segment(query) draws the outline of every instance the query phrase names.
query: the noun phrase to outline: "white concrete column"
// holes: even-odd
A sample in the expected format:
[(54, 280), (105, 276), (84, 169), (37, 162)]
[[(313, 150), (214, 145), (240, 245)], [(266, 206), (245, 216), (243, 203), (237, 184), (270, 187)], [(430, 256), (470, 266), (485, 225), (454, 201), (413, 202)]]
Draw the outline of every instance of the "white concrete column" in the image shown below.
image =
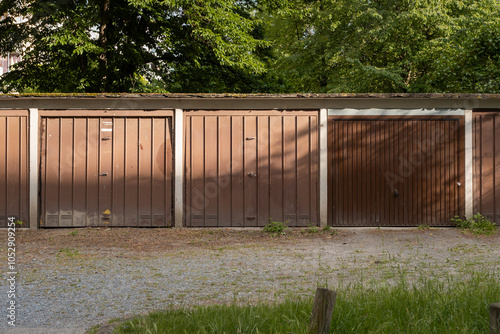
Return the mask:
[(319, 115), (319, 184), (319, 211), (320, 227), (324, 227), (327, 226), (328, 218), (328, 149), (328, 135), (327, 137), (328, 130), (327, 126), (328, 110), (326, 109), (321, 109)]
[(468, 219), (473, 216), (473, 119), (472, 110), (466, 110), (465, 113), (465, 215)]
[(184, 176), (183, 145), (184, 141), (183, 116), (183, 109), (175, 109), (174, 116), (174, 218), (175, 222), (174, 226), (177, 228), (183, 227), (183, 200)]
[(38, 157), (39, 159), (38, 150), (39, 122), (38, 108), (33, 108), (29, 110), (29, 219), (30, 229), (38, 229)]

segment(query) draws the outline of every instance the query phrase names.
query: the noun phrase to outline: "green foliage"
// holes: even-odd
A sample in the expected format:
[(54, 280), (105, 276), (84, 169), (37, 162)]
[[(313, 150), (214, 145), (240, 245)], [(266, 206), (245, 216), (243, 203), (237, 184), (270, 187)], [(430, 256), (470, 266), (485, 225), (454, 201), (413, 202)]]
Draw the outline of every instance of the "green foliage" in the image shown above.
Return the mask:
[[(189, 91), (193, 92), (219, 90), (236, 91), (272, 88), (274, 79), (265, 76), (266, 65), (265, 54), (270, 45), (259, 32), (260, 20), (253, 15), (257, 10), (255, 1), (216, 0), (204, 1), (173, 0), (159, 1), (144, 0), (32, 1), (5, 0), (0, 3), (0, 12), (5, 14), (0, 23), (0, 55), (17, 50), (22, 50), (22, 61), (15, 65), (13, 71), (1, 77), (0, 84), (4, 91), (67, 92), (92, 92)], [(15, 22), (15, 18), (25, 18), (20, 22)]]
[[(497, 276), (485, 273), (473, 275), (470, 279), (458, 279), (451, 277), (445, 282), (434, 279), (423, 279), (411, 284), (402, 279), (393, 286), (375, 285), (370, 287), (360, 282), (336, 289), (338, 293), (332, 319), (330, 333), (384, 333), (388, 334), (411, 333), (419, 334), (446, 333), (488, 333), (488, 305), (500, 299), (500, 283)], [(137, 317), (124, 323), (113, 332), (118, 334), (145, 333), (256, 333), (306, 333), (312, 308), (312, 299), (293, 298), (283, 303), (269, 304), (260, 303), (254, 306), (243, 306), (231, 305), (198, 307), (193, 309), (175, 309), (156, 312), (144, 317)]]
[(368, 1), (360, 0), (296, 0), (284, 10), (273, 12), (268, 19), (268, 36), (274, 43), (279, 55), (275, 68), (286, 75), (294, 85), (293, 89), (297, 91), (318, 92), (466, 92), (492, 93), (500, 91), (500, 31), (499, 27), (500, 3), (495, 0)]
[(282, 222), (277, 221), (273, 221), (271, 218), (269, 222), (263, 229), (263, 231), (269, 233), (277, 235), (283, 235), (286, 233), (286, 229), (288, 228), (287, 224)]
[(456, 217), (450, 220), (460, 228), (468, 231), (476, 235), (491, 235), (496, 233), (496, 226), (494, 222), (492, 222), (484, 216), (478, 213), (472, 217), (468, 219), (464, 218), (463, 219), (458, 216), (454, 216)]

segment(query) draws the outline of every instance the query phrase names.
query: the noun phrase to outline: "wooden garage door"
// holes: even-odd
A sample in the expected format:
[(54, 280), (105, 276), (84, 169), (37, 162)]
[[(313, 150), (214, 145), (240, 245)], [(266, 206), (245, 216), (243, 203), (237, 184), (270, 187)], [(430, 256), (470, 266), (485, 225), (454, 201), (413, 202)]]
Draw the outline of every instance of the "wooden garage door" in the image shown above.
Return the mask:
[(475, 112), (473, 117), (474, 127), (474, 145), (474, 213), (480, 213), (484, 215), (498, 223), (500, 222), (500, 112), (495, 111)]
[(283, 112), (247, 111), (220, 112), (198, 111), (187, 113), (185, 127), (186, 144), (185, 165), (185, 217), (187, 226), (265, 226), (270, 220), (286, 222), (291, 226), (305, 226), (318, 223), (318, 137), (317, 133), (318, 121), (318, 112), (290, 111)]
[(17, 221), (23, 221), (22, 227), (28, 227), (28, 157), (28, 151), (27, 142), (28, 138), (27, 127), (27, 112), (24, 112), (24, 116), (18, 116), (22, 112), (14, 111), (13, 112), (3, 111), (0, 117), (0, 227), (7, 227), (8, 223), (8, 218), (13, 218)]
[(329, 222), (334, 226), (387, 226), (450, 225), (450, 219), (459, 214), (463, 214), (464, 191), (464, 160), (462, 132), (463, 126), (460, 118), (360, 118), (329, 116)]
[(41, 226), (50, 227), (95, 226), (170, 226), (172, 218), (172, 192), (171, 175), (172, 161), (171, 138), (171, 118), (159, 117), (126, 117), (57, 117), (42, 119), (41, 176)]

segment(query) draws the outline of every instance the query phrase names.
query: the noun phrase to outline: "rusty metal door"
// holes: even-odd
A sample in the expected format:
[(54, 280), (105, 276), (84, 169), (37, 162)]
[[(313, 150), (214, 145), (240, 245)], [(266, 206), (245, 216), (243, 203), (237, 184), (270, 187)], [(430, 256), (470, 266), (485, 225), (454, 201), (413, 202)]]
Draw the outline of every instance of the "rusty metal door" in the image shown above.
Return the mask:
[[(28, 151), (27, 112), (14, 111), (10, 113), (4, 110), (0, 116), (0, 227), (7, 227), (8, 223), (8, 218), (12, 217), (17, 221), (23, 221), (22, 227), (29, 227), (28, 223), (28, 191), (29, 187), (28, 176)], [(20, 117), (19, 114), (25, 114)]]
[(387, 226), (450, 225), (450, 219), (464, 212), (464, 160), (463, 120), (457, 117), (439, 118), (423, 118), (351, 117), (329, 116), (328, 125), (329, 129), (329, 224), (336, 226)]
[(42, 119), (41, 170), (41, 226), (50, 227), (105, 226), (170, 226), (172, 219), (172, 188), (171, 175), (172, 171), (171, 124), (171, 117), (46, 117)]
[(481, 213), (497, 223), (500, 222), (500, 112), (496, 111), (473, 112), (473, 126), (474, 174), (474, 213)]
[(265, 226), (270, 220), (286, 222), (291, 226), (305, 226), (318, 223), (318, 112), (294, 111), (217, 111), (195, 111), (187, 113), (185, 125), (185, 220), (187, 226)]

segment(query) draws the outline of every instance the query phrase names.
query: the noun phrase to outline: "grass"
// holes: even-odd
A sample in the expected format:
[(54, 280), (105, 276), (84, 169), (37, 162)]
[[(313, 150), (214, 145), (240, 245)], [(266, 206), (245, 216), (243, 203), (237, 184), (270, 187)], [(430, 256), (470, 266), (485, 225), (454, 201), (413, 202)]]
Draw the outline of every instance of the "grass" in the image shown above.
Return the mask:
[[(450, 277), (444, 280), (423, 278), (411, 284), (401, 277), (395, 285), (368, 285), (361, 283), (336, 288), (338, 294), (332, 320), (331, 333), (423, 333), (488, 333), (488, 310), (489, 304), (500, 301), (500, 281), (495, 275), (486, 273), (477, 273), (468, 278), (457, 279)], [(179, 309), (160, 311), (144, 317), (137, 317), (122, 324), (112, 333), (194, 333), (205, 334), (214, 333), (306, 333), (312, 306), (312, 292), (311, 299), (289, 300), (283, 303), (269, 305), (264, 303), (252, 306), (225, 305), (199, 307), (192, 309)]]
[(492, 222), (487, 218), (479, 213), (468, 219), (465, 218), (463, 219), (458, 216), (454, 216), (456, 217), (450, 220), (464, 231), (468, 231), (475, 235), (491, 235), (496, 233), (496, 226), (494, 222)]

